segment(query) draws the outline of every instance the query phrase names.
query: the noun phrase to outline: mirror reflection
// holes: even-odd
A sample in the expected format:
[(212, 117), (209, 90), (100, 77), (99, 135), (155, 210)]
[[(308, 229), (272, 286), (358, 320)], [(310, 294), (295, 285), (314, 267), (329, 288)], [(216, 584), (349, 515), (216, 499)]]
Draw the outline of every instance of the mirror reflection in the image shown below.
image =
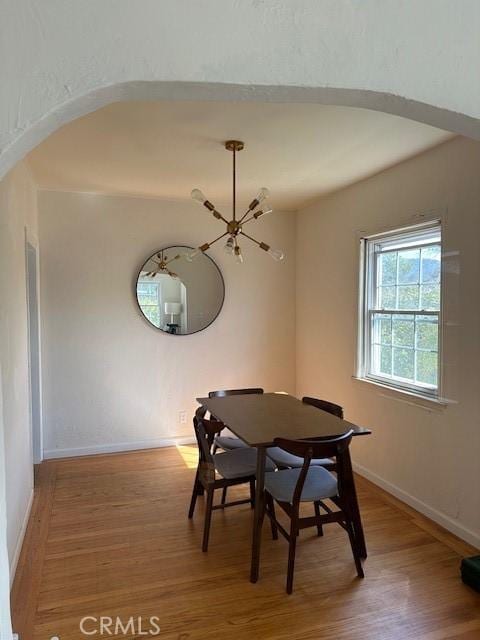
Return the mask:
[(147, 259), (141, 269), (137, 279), (136, 288), (137, 302), (144, 317), (155, 327), (169, 334), (184, 335), (195, 333), (204, 329), (212, 323), (218, 315), (222, 307), (224, 298), (224, 284), (222, 276), (215, 262), (208, 256), (202, 253), (194, 262), (189, 262), (184, 256), (194, 250), (190, 247), (182, 246), (172, 246), (158, 251)]

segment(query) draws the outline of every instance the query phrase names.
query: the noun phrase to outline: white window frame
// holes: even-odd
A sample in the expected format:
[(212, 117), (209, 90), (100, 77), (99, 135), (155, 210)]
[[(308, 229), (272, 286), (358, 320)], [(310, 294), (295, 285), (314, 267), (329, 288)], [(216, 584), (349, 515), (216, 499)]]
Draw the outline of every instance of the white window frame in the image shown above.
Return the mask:
[[(441, 397), (442, 375), (442, 334), (443, 325), (442, 318), (443, 296), (443, 257), (440, 270), (440, 307), (438, 311), (414, 310), (377, 309), (370, 304), (376, 295), (376, 279), (377, 275), (376, 260), (380, 252), (375, 252), (375, 246), (383, 242), (407, 240), (413, 235), (424, 234), (424, 241), (419, 241), (418, 246), (429, 246), (425, 241), (427, 235), (439, 231), (441, 238), (440, 243), (443, 256), (442, 233), (441, 219), (434, 219), (423, 223), (362, 237), (360, 246), (359, 311), (357, 365), (356, 378), (429, 399), (437, 400)], [(408, 380), (378, 375), (371, 372), (372, 340), (372, 316), (376, 313), (382, 313), (386, 314), (424, 316), (438, 316), (438, 353), (437, 386), (418, 383), (413, 383)], [(409, 248), (416, 248), (413, 243)]]
[(140, 280), (140, 284), (148, 284), (148, 285), (152, 284), (156, 285), (157, 289), (157, 304), (141, 305), (144, 307), (158, 307), (159, 313), (159, 328), (161, 329), (163, 325), (164, 316), (162, 303), (163, 299), (163, 295), (162, 286), (161, 282), (153, 280), (148, 280), (145, 278)]

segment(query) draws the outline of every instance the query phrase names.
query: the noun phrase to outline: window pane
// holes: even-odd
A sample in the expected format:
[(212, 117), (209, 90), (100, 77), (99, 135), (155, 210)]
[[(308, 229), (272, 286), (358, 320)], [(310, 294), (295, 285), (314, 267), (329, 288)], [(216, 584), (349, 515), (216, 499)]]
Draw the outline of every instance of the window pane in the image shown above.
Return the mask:
[(372, 372), (374, 375), (387, 376), (391, 377), (392, 369), (392, 347), (387, 345), (374, 344), (372, 350)]
[(414, 350), (410, 349), (397, 348), (393, 347), (393, 376), (414, 380)]
[(393, 328), (393, 344), (396, 346), (404, 346), (413, 348), (415, 340), (415, 327), (414, 316), (393, 316), (392, 322)]
[(440, 284), (427, 284), (425, 285), (421, 285), (421, 308), (425, 310), (440, 310)]
[(389, 309), (396, 309), (396, 287), (392, 286), (385, 286), (379, 288), (379, 304), (380, 308)]
[(397, 253), (394, 252), (379, 255), (379, 273), (378, 280), (381, 285), (389, 285), (396, 284)]
[(438, 354), (435, 352), (425, 352), (419, 351), (417, 354), (417, 381), (420, 382), (436, 386), (438, 385)]
[(422, 257), (421, 262), (422, 266), (421, 273), (422, 274), (421, 279), (423, 283), (440, 283), (441, 250), (440, 246), (433, 246), (431, 247), (426, 247), (421, 250), (421, 255)]
[(160, 314), (158, 306), (142, 306), (142, 311), (147, 317), (156, 327), (160, 327)]
[(146, 305), (154, 305), (158, 303), (157, 297), (156, 295), (154, 296), (138, 294), (138, 299), (139, 303), (141, 306)]
[(400, 284), (419, 283), (420, 249), (413, 249), (415, 250), (400, 251), (398, 254), (398, 283)]
[(418, 285), (403, 285), (398, 287), (398, 306), (397, 308), (403, 310), (411, 310), (419, 308), (419, 289)]
[(385, 344), (390, 345), (392, 341), (392, 337), (391, 332), (392, 332), (391, 323), (391, 314), (374, 314), (373, 319), (372, 335), (372, 339), (373, 343), (378, 344)]
[(152, 283), (139, 282), (137, 285), (137, 292), (138, 300), (140, 305), (153, 305), (158, 304), (158, 284)]
[(392, 371), (392, 350), (390, 346), (380, 346), (380, 360), (379, 373), (381, 374), (390, 376)]
[(137, 285), (137, 287), (138, 291), (145, 295), (155, 295), (158, 289), (158, 284), (154, 283), (140, 282)]
[(438, 349), (438, 321), (436, 317), (426, 316), (417, 316), (417, 336), (416, 345), (418, 349), (423, 349), (437, 351)]
[(391, 316), (381, 316), (379, 320), (380, 324), (380, 342), (383, 344), (390, 345), (392, 342), (392, 329)]

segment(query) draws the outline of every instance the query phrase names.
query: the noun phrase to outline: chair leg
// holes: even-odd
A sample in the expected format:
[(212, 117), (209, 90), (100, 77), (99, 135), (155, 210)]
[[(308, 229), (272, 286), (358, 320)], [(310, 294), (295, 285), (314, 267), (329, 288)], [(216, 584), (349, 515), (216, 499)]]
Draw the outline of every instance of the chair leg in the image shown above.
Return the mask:
[[(319, 518), (321, 514), (320, 513), (320, 506), (318, 502), (314, 502), (315, 514), (318, 519)], [(317, 532), (318, 536), (323, 536), (323, 527), (321, 523), (317, 525)]]
[(255, 505), (255, 494), (256, 490), (255, 485), (255, 481), (256, 480), (252, 479), (250, 481), (250, 500), (251, 508), (254, 509)]
[(275, 521), (275, 509), (274, 500), (272, 496), (267, 492), (265, 492), (265, 498), (266, 506), (269, 512), (273, 517), (268, 519), (270, 519), (272, 538), (274, 540), (278, 540), (278, 530), (277, 525)]
[(194, 514), (196, 502), (198, 495), (201, 495), (199, 485), (201, 486), (198, 480), (199, 471), (197, 470), (193, 487), (190, 505), (188, 514), (188, 518), (191, 519)]
[(296, 547), (298, 533), (297, 520), (296, 516), (292, 517), (290, 530), (289, 543), (288, 569), (287, 574), (287, 586), (286, 590), (288, 594), (291, 594), (293, 590), (293, 582), (295, 561)]
[(207, 498), (205, 510), (204, 535), (203, 536), (202, 551), (207, 553), (208, 549), (209, 537), (211, 520), (213, 503), (214, 493), (213, 487), (209, 487), (207, 490)]
[(227, 486), (224, 486), (222, 492), (221, 503), (223, 506), (226, 502), (227, 494)]
[(356, 568), (358, 577), (360, 578), (364, 578), (364, 573), (361, 561), (361, 559), (357, 542), (355, 538), (355, 534), (353, 524), (351, 520), (347, 520), (346, 524), (347, 526), (347, 530), (351, 546)]

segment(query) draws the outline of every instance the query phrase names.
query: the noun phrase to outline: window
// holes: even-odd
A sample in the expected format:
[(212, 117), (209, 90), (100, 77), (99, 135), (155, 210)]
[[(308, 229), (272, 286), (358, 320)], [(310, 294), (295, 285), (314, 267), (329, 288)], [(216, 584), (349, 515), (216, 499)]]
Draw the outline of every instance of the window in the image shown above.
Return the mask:
[(441, 223), (437, 222), (363, 239), (361, 309), (359, 361), (359, 377), (429, 396), (438, 396), (440, 374), (439, 341), (441, 321)]
[(151, 282), (139, 281), (137, 284), (137, 298), (140, 306), (143, 312), (146, 316), (156, 327), (160, 327), (161, 317), (161, 294), (160, 283), (156, 282)]

